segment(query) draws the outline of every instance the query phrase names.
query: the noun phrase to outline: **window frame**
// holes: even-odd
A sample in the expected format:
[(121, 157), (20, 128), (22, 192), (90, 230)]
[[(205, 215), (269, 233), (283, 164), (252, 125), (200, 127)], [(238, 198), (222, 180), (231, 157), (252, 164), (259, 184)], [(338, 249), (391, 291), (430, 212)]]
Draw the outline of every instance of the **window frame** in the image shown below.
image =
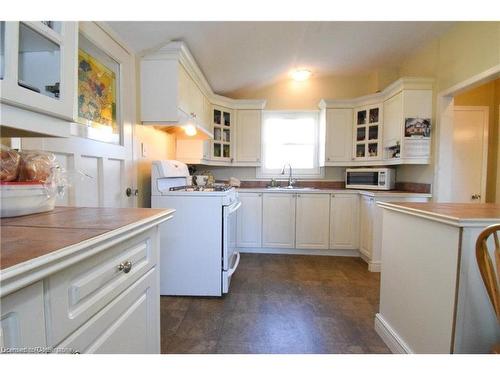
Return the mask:
[(294, 168), (292, 164), (292, 177), (298, 177), (302, 179), (316, 179), (324, 177), (324, 169), (320, 165), (320, 137), (319, 110), (268, 110), (262, 112), (261, 132), (262, 136), (261, 159), (261, 166), (257, 168), (256, 175), (257, 178), (288, 178), (288, 167), (286, 170), (284, 175), (280, 173), (282, 169), (265, 169), (265, 152), (266, 146), (265, 133), (264, 129), (266, 120), (271, 117), (281, 116), (288, 117), (292, 119), (296, 119), (302, 116), (307, 117), (304, 115), (312, 115), (315, 120), (315, 132), (314, 157), (315, 165), (313, 168), (303, 169)]

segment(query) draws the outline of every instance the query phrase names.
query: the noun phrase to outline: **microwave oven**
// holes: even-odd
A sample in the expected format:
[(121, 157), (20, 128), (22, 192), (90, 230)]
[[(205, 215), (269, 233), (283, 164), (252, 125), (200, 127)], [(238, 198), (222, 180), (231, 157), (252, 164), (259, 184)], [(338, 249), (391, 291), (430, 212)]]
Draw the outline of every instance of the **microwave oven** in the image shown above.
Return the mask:
[(354, 168), (352, 169), (346, 169), (345, 176), (345, 182), (346, 188), (359, 189), (388, 190), (395, 189), (395, 170), (390, 168)]

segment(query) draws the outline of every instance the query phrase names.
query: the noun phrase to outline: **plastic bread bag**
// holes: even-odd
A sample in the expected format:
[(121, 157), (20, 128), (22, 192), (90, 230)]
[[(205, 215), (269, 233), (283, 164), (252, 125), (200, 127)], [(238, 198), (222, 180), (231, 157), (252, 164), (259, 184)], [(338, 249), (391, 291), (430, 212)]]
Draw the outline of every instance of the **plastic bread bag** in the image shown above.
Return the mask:
[(20, 152), (19, 171), (17, 181), (22, 182), (36, 182), (43, 186), (47, 196), (47, 198), (51, 198), (64, 195), (65, 190), (68, 186), (66, 172), (59, 164), (56, 159), (55, 155), (49, 152), (34, 150), (24, 150)]
[(17, 180), (19, 171), (20, 159), (20, 154), (16, 150), (12, 150), (5, 146), (1, 144), (0, 153), (1, 158), (0, 163), (0, 181), (4, 182), (8, 182)]

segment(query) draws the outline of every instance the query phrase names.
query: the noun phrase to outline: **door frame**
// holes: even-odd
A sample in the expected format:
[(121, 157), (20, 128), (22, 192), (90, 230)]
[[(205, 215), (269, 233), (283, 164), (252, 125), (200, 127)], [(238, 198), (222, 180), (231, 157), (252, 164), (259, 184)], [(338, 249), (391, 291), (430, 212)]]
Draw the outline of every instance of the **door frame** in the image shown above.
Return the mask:
[[(481, 197), (480, 199), (480, 203), (485, 203), (486, 196), (487, 174), (488, 161), (489, 131), (489, 106), (454, 106), (453, 111), (459, 110), (460, 111), (474, 111), (483, 112), (484, 116), (483, 131), (483, 150), (481, 172), (480, 193)], [(454, 164), (454, 160), (452, 160), (452, 169)]]
[(454, 96), (493, 80), (500, 78), (500, 63), (491, 68), (458, 83), (453, 86), (438, 93), (436, 101), (436, 118), (437, 138), (435, 146), (433, 190), (433, 201), (440, 202), (451, 202), (451, 197), (452, 177), (451, 172), (453, 156), (453, 145), (450, 141), (453, 133), (453, 124)]

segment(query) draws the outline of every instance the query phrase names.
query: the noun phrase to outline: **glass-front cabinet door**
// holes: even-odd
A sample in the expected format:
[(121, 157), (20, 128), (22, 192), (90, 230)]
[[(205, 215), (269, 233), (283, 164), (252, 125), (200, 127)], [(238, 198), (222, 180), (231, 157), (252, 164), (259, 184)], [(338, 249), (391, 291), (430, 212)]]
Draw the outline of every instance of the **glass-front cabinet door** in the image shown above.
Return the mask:
[(372, 106), (356, 108), (355, 110), (354, 153), (356, 160), (364, 160), (377, 159), (381, 157), (381, 148), (380, 143), (382, 134), (381, 133), (382, 128), (381, 125), (381, 105), (374, 105)]
[(232, 111), (226, 108), (217, 106), (213, 106), (212, 113), (212, 119), (213, 133), (214, 137), (212, 143), (212, 156), (213, 160), (230, 161), (232, 160), (232, 140), (234, 128), (233, 117)]
[(23, 21), (21, 22), (2, 22), (0, 28), (0, 53), (1, 101), (7, 104), (42, 113), (66, 120), (73, 121), (75, 117), (77, 66), (77, 46), (78, 26), (77, 22), (41, 21)]

